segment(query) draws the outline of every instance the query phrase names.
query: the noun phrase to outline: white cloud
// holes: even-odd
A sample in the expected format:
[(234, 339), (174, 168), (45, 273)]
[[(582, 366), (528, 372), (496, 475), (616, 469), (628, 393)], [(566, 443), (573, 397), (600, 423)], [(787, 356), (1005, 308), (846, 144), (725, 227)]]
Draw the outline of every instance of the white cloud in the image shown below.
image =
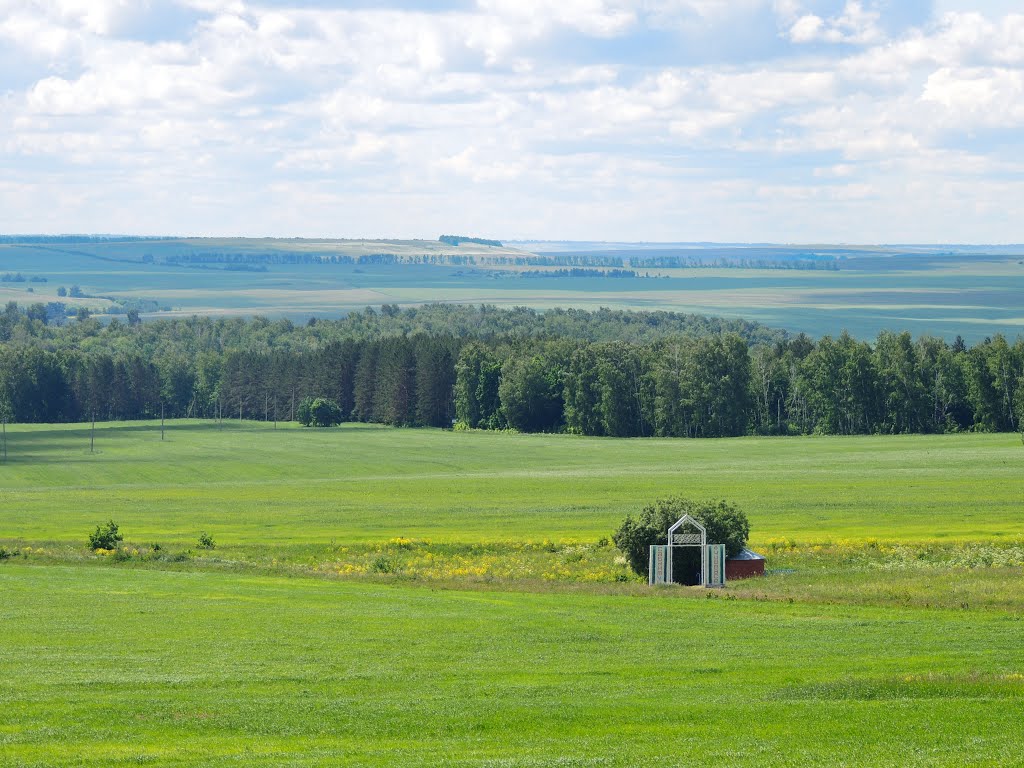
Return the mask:
[(539, 35), (553, 26), (567, 26), (588, 34), (598, 36), (612, 36), (622, 33), (636, 22), (634, 3), (623, 0), (560, 0), (554, 3), (547, 0), (478, 0), (478, 6), (482, 12), (493, 19), (524, 25), (531, 31), (531, 36)]
[[(790, 39), (796, 43), (807, 43), (817, 41), (836, 43), (870, 44), (880, 42), (884, 37), (879, 24), (881, 15), (879, 11), (868, 8), (859, 0), (847, 0), (842, 12), (837, 16), (826, 19), (814, 14), (802, 14), (792, 24), (789, 31)], [(784, 9), (791, 12), (797, 9), (796, 4), (790, 4)]]
[[(0, 195), (0, 230), (138, 230), (246, 234), (416, 235), (467, 222), (475, 230), (508, 236), (698, 239), (896, 239), (913, 234), (906, 222), (914, 221), (919, 239), (942, 240), (955, 219), (960, 239), (1024, 239), (1019, 217), (993, 213), (1024, 198), (1019, 166), (1024, 147), (1024, 15), (947, 11), (921, 26), (887, 38), (883, 3), (813, 3), (791, 0), (481, 0), (473, 7), (437, 12), (221, 0), (51, 0), (0, 0), (0, 43), (17, 63), (0, 94), (0, 160), (7, 170)], [(754, 35), (765, 14), (775, 14), (781, 31), (759, 55), (693, 57), (672, 35), (706, 29), (708, 35)], [(138, 22), (177, 9), (192, 13), (173, 39), (135, 34)]]
[(1024, 123), (1024, 71), (998, 68), (968, 68), (960, 69), (942, 68), (929, 75), (921, 99), (944, 107), (944, 118), (959, 127), (985, 125), (1007, 129), (1021, 127)]

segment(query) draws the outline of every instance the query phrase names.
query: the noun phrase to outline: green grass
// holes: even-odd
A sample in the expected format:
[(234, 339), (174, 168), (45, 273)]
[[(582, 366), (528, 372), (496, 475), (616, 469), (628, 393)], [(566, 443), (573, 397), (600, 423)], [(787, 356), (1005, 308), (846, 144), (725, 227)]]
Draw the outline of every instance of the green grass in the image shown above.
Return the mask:
[(0, 670), (0, 750), (7, 766), (189, 765), (632, 766), (647, 764), (942, 766), (1019, 764), (1024, 729), (1024, 662), (1020, 618), (997, 614), (649, 598), (591, 595), (461, 592), (211, 573), (18, 565), (0, 564)]
[[(323, 431), (245, 423), (172, 422), (162, 443), (158, 424), (98, 424), (95, 453), (89, 453), (89, 429), (80, 425), (10, 426), (8, 463), (0, 465), (0, 752), (4, 766), (267, 766), (374, 765), (523, 767), (748, 764), (771, 766), (1019, 765), (1024, 733), (1024, 522), (1020, 514), (1024, 451), (1016, 435), (700, 440), (626, 440), (347, 426)], [(667, 492), (735, 500), (751, 514), (755, 545), (768, 553), (773, 574), (716, 590), (649, 587), (625, 576), (613, 547), (599, 545), (626, 513)], [(110, 517), (120, 523), (127, 545), (124, 558), (86, 550), (85, 534)], [(216, 550), (195, 550), (200, 530), (214, 535)]]
[(1001, 540), (1024, 537), (1024, 449), (1017, 435), (780, 438), (712, 440), (620, 440), (557, 435), (519, 435), (390, 429), (353, 425), (318, 431), (248, 422), (219, 430), (210, 422), (173, 422), (161, 443), (158, 424), (98, 424), (95, 454), (89, 454), (89, 429), (84, 426), (15, 426), (8, 429), (9, 461), (0, 471), (3, 494), (0, 539), (81, 543), (97, 523), (115, 518), (131, 542), (187, 545), (206, 529), (223, 547), (374, 543), (398, 536), (451, 542), (592, 541), (610, 534), (626, 514), (665, 494), (728, 499), (741, 505), (751, 518), (755, 546), (788, 537), (802, 542), (855, 541)]

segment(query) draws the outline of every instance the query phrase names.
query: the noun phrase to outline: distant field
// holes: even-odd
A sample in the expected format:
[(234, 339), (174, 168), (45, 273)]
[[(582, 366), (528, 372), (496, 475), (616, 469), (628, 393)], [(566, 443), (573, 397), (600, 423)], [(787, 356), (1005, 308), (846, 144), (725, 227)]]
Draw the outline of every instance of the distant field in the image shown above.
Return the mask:
[(3, 497), (0, 538), (79, 543), (94, 525), (113, 516), (135, 542), (188, 543), (204, 528), (226, 546), (368, 543), (401, 536), (464, 542), (527, 540), (592, 541), (609, 535), (625, 514), (666, 493), (735, 500), (750, 514), (755, 545), (786, 537), (809, 543), (836, 540), (934, 541), (1018, 538), (1024, 536), (1024, 449), (1017, 435), (981, 435), (635, 440), (387, 428), (357, 425), (318, 431), (252, 422), (227, 422), (223, 430), (205, 422), (172, 422), (163, 443), (156, 423), (98, 425), (95, 455), (88, 452), (88, 427), (69, 425), (8, 426), (9, 462), (0, 468)]
[[(109, 299), (66, 300), (96, 310), (111, 306), (111, 300), (147, 300), (171, 311), (155, 315), (281, 315), (302, 321), (311, 316), (334, 317), (365, 306), (389, 303), (410, 306), (437, 301), (554, 307), (665, 309), (744, 318), (817, 336), (846, 329), (858, 337), (873, 338), (881, 329), (906, 329), (913, 333), (963, 337), (970, 343), (999, 332), (1013, 337), (1024, 331), (1024, 315), (1019, 298), (1024, 292), (1024, 256), (1019, 249), (977, 249), (954, 253), (869, 248), (825, 249), (837, 269), (683, 268), (652, 267), (652, 249), (604, 251), (599, 246), (575, 254), (578, 258), (615, 257), (641, 277), (631, 278), (544, 276), (544, 268), (498, 263), (503, 260), (544, 258), (519, 249), (464, 245), (456, 247), (423, 241), (168, 240), (121, 243), (31, 246), (0, 244), (0, 271), (47, 278), (47, 283), (12, 283), (0, 283), (0, 301), (57, 301), (57, 287), (79, 284), (87, 295)], [(189, 253), (210, 253), (247, 258), (257, 255), (363, 256), (380, 252), (420, 261), (455, 255), (476, 264), (261, 264), (262, 271), (230, 271), (226, 264), (180, 265), (165, 261)], [(822, 247), (725, 249), (671, 249), (668, 254), (706, 254), (711, 264), (723, 254), (747, 254), (751, 263), (769, 258), (781, 266), (809, 256), (820, 259)], [(560, 259), (575, 255), (572, 251), (554, 251)], [(524, 270), (539, 272), (542, 276), (523, 277)]]

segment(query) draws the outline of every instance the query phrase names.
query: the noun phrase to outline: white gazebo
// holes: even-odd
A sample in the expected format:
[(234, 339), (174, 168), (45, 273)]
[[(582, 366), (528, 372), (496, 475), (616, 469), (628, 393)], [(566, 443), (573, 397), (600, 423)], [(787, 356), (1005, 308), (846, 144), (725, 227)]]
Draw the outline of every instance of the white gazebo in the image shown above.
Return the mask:
[(725, 546), (720, 544), (708, 545), (706, 528), (687, 513), (669, 528), (665, 545), (652, 545), (650, 549), (649, 574), (649, 585), (674, 583), (673, 550), (677, 547), (699, 547), (701, 556), (700, 583), (706, 587), (720, 587), (725, 585)]

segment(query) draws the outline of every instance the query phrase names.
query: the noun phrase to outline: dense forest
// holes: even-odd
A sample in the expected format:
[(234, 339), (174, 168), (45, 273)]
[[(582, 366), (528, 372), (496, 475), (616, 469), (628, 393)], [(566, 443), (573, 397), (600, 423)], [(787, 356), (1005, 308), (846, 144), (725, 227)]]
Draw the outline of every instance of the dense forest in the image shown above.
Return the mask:
[(406, 310), (390, 305), (355, 313), (343, 319), (295, 325), (288, 321), (195, 318), (144, 323), (115, 321), (104, 325), (90, 318), (60, 326), (48, 324), (45, 313), (9, 305), (0, 317), (0, 410), (8, 421), (37, 422), (152, 418), (163, 412), (172, 417), (294, 419), (296, 408), (306, 396), (334, 399), (346, 419), (392, 424), (574, 432), (587, 435), (712, 437), (751, 434), (841, 434), (1019, 430), (1024, 414), (1024, 343), (996, 336), (968, 349), (963, 343), (884, 332), (871, 344), (845, 335), (815, 341), (750, 323), (663, 312), (502, 309), (438, 305)]

